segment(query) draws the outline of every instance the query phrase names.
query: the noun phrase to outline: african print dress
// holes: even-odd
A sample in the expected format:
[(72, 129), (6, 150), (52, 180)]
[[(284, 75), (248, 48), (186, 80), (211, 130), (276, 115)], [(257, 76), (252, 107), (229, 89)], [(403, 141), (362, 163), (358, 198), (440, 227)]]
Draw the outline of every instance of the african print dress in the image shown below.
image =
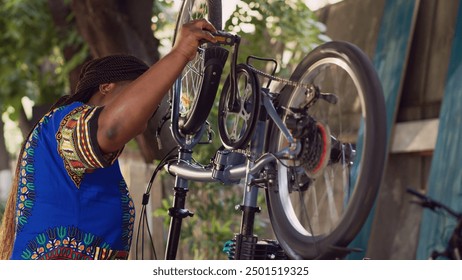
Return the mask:
[(102, 107), (92, 107), (79, 102), (68, 105), (54, 110), (43, 117), (27, 140), (21, 160), (16, 212), (17, 230), (12, 259), (127, 259), (132, 237), (134, 220), (134, 205), (120, 170), (117, 158), (120, 152), (108, 156), (102, 154), (96, 140), (97, 120)]

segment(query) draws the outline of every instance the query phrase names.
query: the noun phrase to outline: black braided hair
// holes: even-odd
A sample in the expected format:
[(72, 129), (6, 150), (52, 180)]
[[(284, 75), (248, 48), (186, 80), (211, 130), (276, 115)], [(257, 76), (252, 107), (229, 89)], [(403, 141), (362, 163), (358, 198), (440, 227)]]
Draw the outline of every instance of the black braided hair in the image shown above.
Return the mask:
[(79, 78), (74, 94), (61, 97), (52, 107), (52, 109), (78, 101), (85, 103), (88, 102), (93, 95), (98, 89), (100, 84), (129, 80), (134, 80), (143, 74), (149, 67), (143, 61), (133, 56), (132, 55), (120, 55), (112, 55), (91, 60), (84, 64), (81, 70)]

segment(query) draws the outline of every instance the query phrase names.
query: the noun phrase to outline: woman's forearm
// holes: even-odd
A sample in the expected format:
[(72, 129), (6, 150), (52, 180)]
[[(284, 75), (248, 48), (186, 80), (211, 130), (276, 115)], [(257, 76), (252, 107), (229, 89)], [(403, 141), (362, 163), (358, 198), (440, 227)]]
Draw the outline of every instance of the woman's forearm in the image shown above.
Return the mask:
[(141, 76), (133, 82), (110, 103), (105, 106), (100, 115), (98, 131), (98, 142), (101, 149), (105, 152), (113, 152), (124, 146), (128, 141), (144, 131), (148, 121), (162, 100), (165, 94), (169, 91), (177, 77), (178, 77), (188, 61), (186, 57), (179, 53), (175, 52), (171, 52), (160, 60)]
[(177, 40), (171, 52), (160, 60), (147, 71), (137, 79), (131, 83), (108, 104), (104, 108), (99, 116), (97, 137), (99, 145), (103, 152), (112, 152), (120, 149), (131, 139), (145, 130), (148, 121), (163, 98), (186, 65), (188, 61), (195, 57), (200, 42), (204, 40), (212, 42), (216, 42), (215, 37), (210, 33), (217, 31), (207, 20), (199, 19), (183, 25), (177, 37)]

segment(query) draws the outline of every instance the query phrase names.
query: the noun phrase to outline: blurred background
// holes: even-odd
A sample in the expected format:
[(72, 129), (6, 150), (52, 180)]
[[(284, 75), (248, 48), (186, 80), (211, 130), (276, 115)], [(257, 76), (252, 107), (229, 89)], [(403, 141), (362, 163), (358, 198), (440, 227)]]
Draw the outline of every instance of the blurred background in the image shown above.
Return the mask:
[[(426, 259), (433, 249), (443, 249), (456, 222), (450, 218), (431, 212), (411, 203), (412, 198), (406, 193), (406, 188), (416, 189), (462, 212), (462, 125), (462, 5), (459, 0), (444, 1), (432, 0), (271, 0), (267, 1), (227, 0), (223, 2), (225, 29), (242, 36), (241, 58), (250, 54), (275, 58), (281, 62), (277, 75), (287, 78), (300, 60), (314, 47), (332, 39), (350, 41), (364, 50), (375, 66), (383, 85), (387, 108), (388, 140), (388, 159), (376, 205), (362, 231), (350, 246), (364, 250), (348, 257), (354, 259)], [(177, 13), (181, 4), (180, 0), (140, 0), (134, 1), (112, 0), (91, 1), (49, 0), (0, 0), (0, 216), (9, 191), (18, 151), (25, 135), (59, 96), (72, 93), (82, 64), (88, 59), (116, 53), (131, 53), (152, 65), (171, 48)], [(221, 251), (224, 243), (238, 230), (240, 216), (233, 207), (241, 202), (240, 187), (209, 184), (195, 184), (189, 193), (188, 207), (197, 214), (185, 224), (180, 259), (225, 259), (226, 255)], [(168, 106), (166, 98), (159, 112), (153, 117), (146, 132), (128, 144), (121, 157), (121, 165), (137, 207), (141, 207), (141, 198), (157, 162), (172, 141), (167, 132), (156, 138), (158, 126)], [(162, 258), (168, 221), (166, 211), (170, 206), (172, 181), (169, 175), (163, 174), (156, 179), (147, 210), (158, 257)], [(209, 147), (197, 147), (196, 160), (207, 163), (213, 150), (220, 144), (215, 143)], [(256, 231), (263, 235), (271, 231), (267, 216), (260, 214)], [(134, 240), (132, 248), (144, 246), (143, 239), (137, 245)], [(216, 118), (216, 112), (212, 112), (211, 119)], [(164, 148), (159, 150), (159, 140)]]

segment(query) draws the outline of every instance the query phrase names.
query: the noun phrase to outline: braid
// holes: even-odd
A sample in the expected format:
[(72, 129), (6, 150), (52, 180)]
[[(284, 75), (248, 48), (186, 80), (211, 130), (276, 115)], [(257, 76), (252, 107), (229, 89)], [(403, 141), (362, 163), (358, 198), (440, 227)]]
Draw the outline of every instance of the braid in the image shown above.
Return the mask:
[(89, 101), (93, 94), (98, 91), (99, 85), (107, 83), (129, 80), (134, 80), (144, 73), (149, 67), (144, 62), (133, 56), (127, 55), (113, 55), (91, 60), (84, 64), (81, 70), (78, 83), (74, 94), (64, 96), (57, 101), (52, 107), (52, 109), (78, 101), (85, 103)]

